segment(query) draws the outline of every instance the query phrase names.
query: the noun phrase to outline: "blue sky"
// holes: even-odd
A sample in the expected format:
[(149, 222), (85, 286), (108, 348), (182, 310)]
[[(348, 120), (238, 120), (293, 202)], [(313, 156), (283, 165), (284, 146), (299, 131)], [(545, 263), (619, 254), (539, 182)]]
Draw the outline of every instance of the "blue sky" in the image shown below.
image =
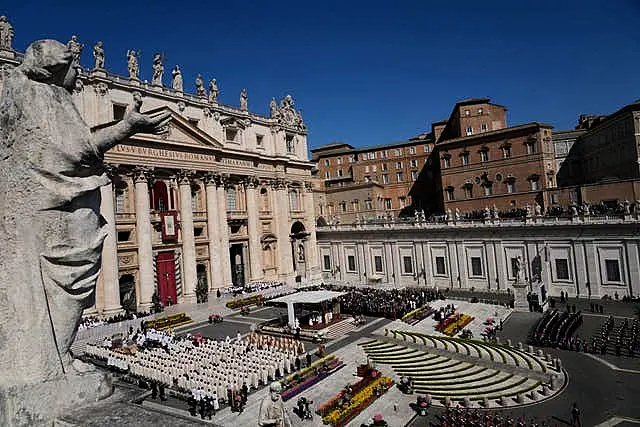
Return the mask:
[(185, 79), (185, 89), (193, 92), (196, 73), (218, 80), (222, 103), (238, 105), (240, 88), (248, 88), (250, 110), (266, 115), (270, 98), (292, 94), (307, 123), (311, 148), (338, 140), (358, 146), (397, 142), (429, 129), (432, 121), (447, 118), (455, 101), (470, 97), (487, 97), (509, 108), (509, 125), (541, 120), (562, 129), (573, 128), (580, 113), (607, 114), (640, 97), (640, 36), (636, 28), (640, 15), (640, 0), (540, 0), (535, 2), (503, 1), (348, 1), (296, 2), (284, 1), (200, 2), (163, 0), (130, 2), (29, 1), (7, 0), (0, 7), (15, 27), (14, 47), (23, 51), (30, 41), (40, 38), (55, 38), (66, 42), (74, 33), (87, 45), (81, 63), (92, 65), (91, 46), (99, 39), (105, 43), (107, 69), (126, 75), (126, 49), (142, 50), (141, 77), (150, 80), (153, 52), (164, 52), (167, 57), (166, 70), (179, 63)]

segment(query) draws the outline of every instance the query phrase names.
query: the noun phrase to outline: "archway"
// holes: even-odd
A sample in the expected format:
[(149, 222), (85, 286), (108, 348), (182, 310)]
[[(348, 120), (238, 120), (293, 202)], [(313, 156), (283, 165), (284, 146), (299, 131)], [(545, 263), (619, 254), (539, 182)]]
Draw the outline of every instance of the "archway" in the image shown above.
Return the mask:
[(328, 225), (327, 221), (326, 220), (323, 216), (321, 216), (317, 218), (316, 225), (318, 227), (323, 227)]
[(205, 265), (201, 264), (197, 264), (196, 268), (197, 276), (197, 285), (196, 289), (197, 301), (198, 303), (207, 302), (208, 300), (208, 294), (209, 288), (207, 276), (207, 269)]
[(162, 212), (169, 210), (169, 200), (167, 188), (166, 184), (162, 181), (159, 180), (154, 183), (153, 188), (153, 208), (155, 211)]
[(135, 279), (133, 275), (129, 274), (125, 274), (120, 277), (119, 281), (120, 299), (120, 304), (123, 309), (127, 312), (137, 312), (137, 301), (136, 294)]
[(309, 234), (306, 229), (303, 223), (299, 221), (293, 223), (291, 230), (291, 240), (293, 259), (293, 267), (297, 274), (296, 281), (300, 281), (302, 277), (306, 277), (306, 255), (308, 248), (306, 246), (306, 239)]

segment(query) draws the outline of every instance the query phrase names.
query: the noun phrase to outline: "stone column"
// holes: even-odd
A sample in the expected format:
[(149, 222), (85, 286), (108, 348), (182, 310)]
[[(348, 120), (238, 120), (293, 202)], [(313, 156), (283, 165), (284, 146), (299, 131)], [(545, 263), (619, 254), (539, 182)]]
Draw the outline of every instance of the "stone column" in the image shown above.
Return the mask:
[[(307, 251), (306, 255), (307, 259), (307, 266), (308, 276), (311, 280), (320, 276), (320, 271), (317, 241), (316, 234), (316, 226), (314, 206), (312, 185), (308, 181), (305, 185), (304, 201), (305, 217), (305, 226), (309, 235), (307, 242)], [(341, 266), (341, 273), (343, 270), (343, 266)]]
[(275, 200), (274, 213), (276, 220), (278, 243), (279, 263), (278, 268), (280, 280), (284, 281), (288, 283), (293, 271), (293, 261), (290, 237), (289, 218), (289, 204), (287, 188), (287, 182), (283, 179), (279, 179), (274, 182), (275, 196)]
[(136, 220), (136, 228), (138, 249), (139, 281), (138, 309), (142, 311), (147, 310), (152, 306), (152, 297), (155, 289), (155, 285), (153, 263), (152, 238), (152, 229), (148, 188), (148, 180), (150, 173), (150, 169), (140, 168), (135, 171), (133, 177), (134, 181)]
[(184, 273), (183, 274), (183, 302), (196, 303), (197, 272), (196, 274), (196, 255), (191, 192), (191, 178), (192, 174), (186, 171), (181, 171), (177, 177), (180, 201), (180, 227), (182, 240)]
[(103, 314), (114, 314), (121, 311), (119, 285), (117, 247), (117, 236), (114, 203), (113, 184), (111, 184), (101, 187), (101, 202), (100, 211), (107, 223), (107, 235), (104, 241), (102, 255), (102, 276), (103, 310)]
[(220, 227), (219, 208), (216, 181), (219, 177), (214, 174), (208, 174), (205, 178), (206, 199), (207, 207), (207, 226), (209, 242), (209, 253), (211, 281), (211, 290), (219, 289), (224, 287), (221, 265)]
[(220, 263), (222, 284), (225, 288), (232, 285), (231, 265), (229, 247), (229, 230), (227, 216), (227, 203), (226, 186), (228, 183), (228, 177), (220, 176), (218, 182), (217, 193), (219, 216), (220, 246), (219, 252), (220, 256)]
[(262, 264), (262, 248), (260, 243), (259, 218), (259, 212), (256, 188), (258, 184), (258, 180), (254, 177), (250, 177), (247, 181), (246, 186), (246, 210), (248, 217), (249, 254), (250, 268), (250, 281), (254, 281), (262, 279), (264, 275)]

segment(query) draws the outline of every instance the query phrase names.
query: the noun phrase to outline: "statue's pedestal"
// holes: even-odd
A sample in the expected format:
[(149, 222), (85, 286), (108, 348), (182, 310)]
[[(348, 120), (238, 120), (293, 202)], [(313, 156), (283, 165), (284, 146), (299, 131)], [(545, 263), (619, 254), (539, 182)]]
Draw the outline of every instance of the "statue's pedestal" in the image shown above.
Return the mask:
[(7, 388), (0, 388), (0, 425), (9, 427), (36, 426), (51, 426), (56, 418), (65, 414), (70, 410), (94, 403), (111, 395), (113, 391), (110, 375), (99, 371), (92, 371), (81, 374), (69, 374), (64, 378), (30, 385), (14, 386)]
[(514, 311), (529, 311), (529, 304), (527, 300), (527, 284), (522, 282), (517, 282), (513, 284), (514, 296)]
[(0, 57), (5, 58), (11, 59), (15, 59), (16, 57), (15, 53), (13, 50), (3, 49), (5, 48), (0, 48)]

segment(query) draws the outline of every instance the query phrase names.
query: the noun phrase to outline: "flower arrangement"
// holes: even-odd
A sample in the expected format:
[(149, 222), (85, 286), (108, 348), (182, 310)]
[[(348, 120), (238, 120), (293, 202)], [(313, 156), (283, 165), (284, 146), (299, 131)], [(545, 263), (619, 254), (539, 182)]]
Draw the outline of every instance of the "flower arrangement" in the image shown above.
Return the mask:
[[(358, 414), (389, 389), (394, 382), (389, 378), (381, 375), (376, 375), (370, 383), (352, 396), (350, 400), (340, 407), (337, 407), (327, 414), (323, 416), (322, 420), (325, 424), (329, 424), (335, 427), (341, 427), (345, 425)], [(338, 396), (344, 396), (344, 391)], [(327, 405), (326, 404), (321, 407), (321, 409)]]
[(264, 298), (262, 294), (253, 295), (248, 297), (243, 298), (239, 298), (228, 301), (225, 305), (227, 307), (235, 310), (245, 306), (253, 306), (251, 305), (261, 306), (263, 303), (263, 298)]
[(461, 330), (472, 321), (474, 320), (474, 317), (466, 314), (455, 313), (455, 314), (439, 322), (435, 329), (449, 336), (454, 336), (457, 332)]
[(403, 316), (401, 320), (404, 322), (412, 325), (430, 316), (434, 311), (429, 305), (425, 305), (414, 310), (410, 312)]
[(315, 363), (310, 367), (301, 372), (288, 377), (285, 381), (282, 382), (284, 392), (282, 393), (281, 397), (283, 401), (287, 401), (296, 395), (304, 391), (313, 385), (332, 374), (339, 369), (345, 366), (343, 362), (331, 355)]
[(193, 322), (193, 320), (183, 312), (181, 312), (169, 316), (158, 318), (152, 320), (144, 321), (145, 328), (149, 328), (159, 330), (163, 330), (180, 326), (188, 324)]

